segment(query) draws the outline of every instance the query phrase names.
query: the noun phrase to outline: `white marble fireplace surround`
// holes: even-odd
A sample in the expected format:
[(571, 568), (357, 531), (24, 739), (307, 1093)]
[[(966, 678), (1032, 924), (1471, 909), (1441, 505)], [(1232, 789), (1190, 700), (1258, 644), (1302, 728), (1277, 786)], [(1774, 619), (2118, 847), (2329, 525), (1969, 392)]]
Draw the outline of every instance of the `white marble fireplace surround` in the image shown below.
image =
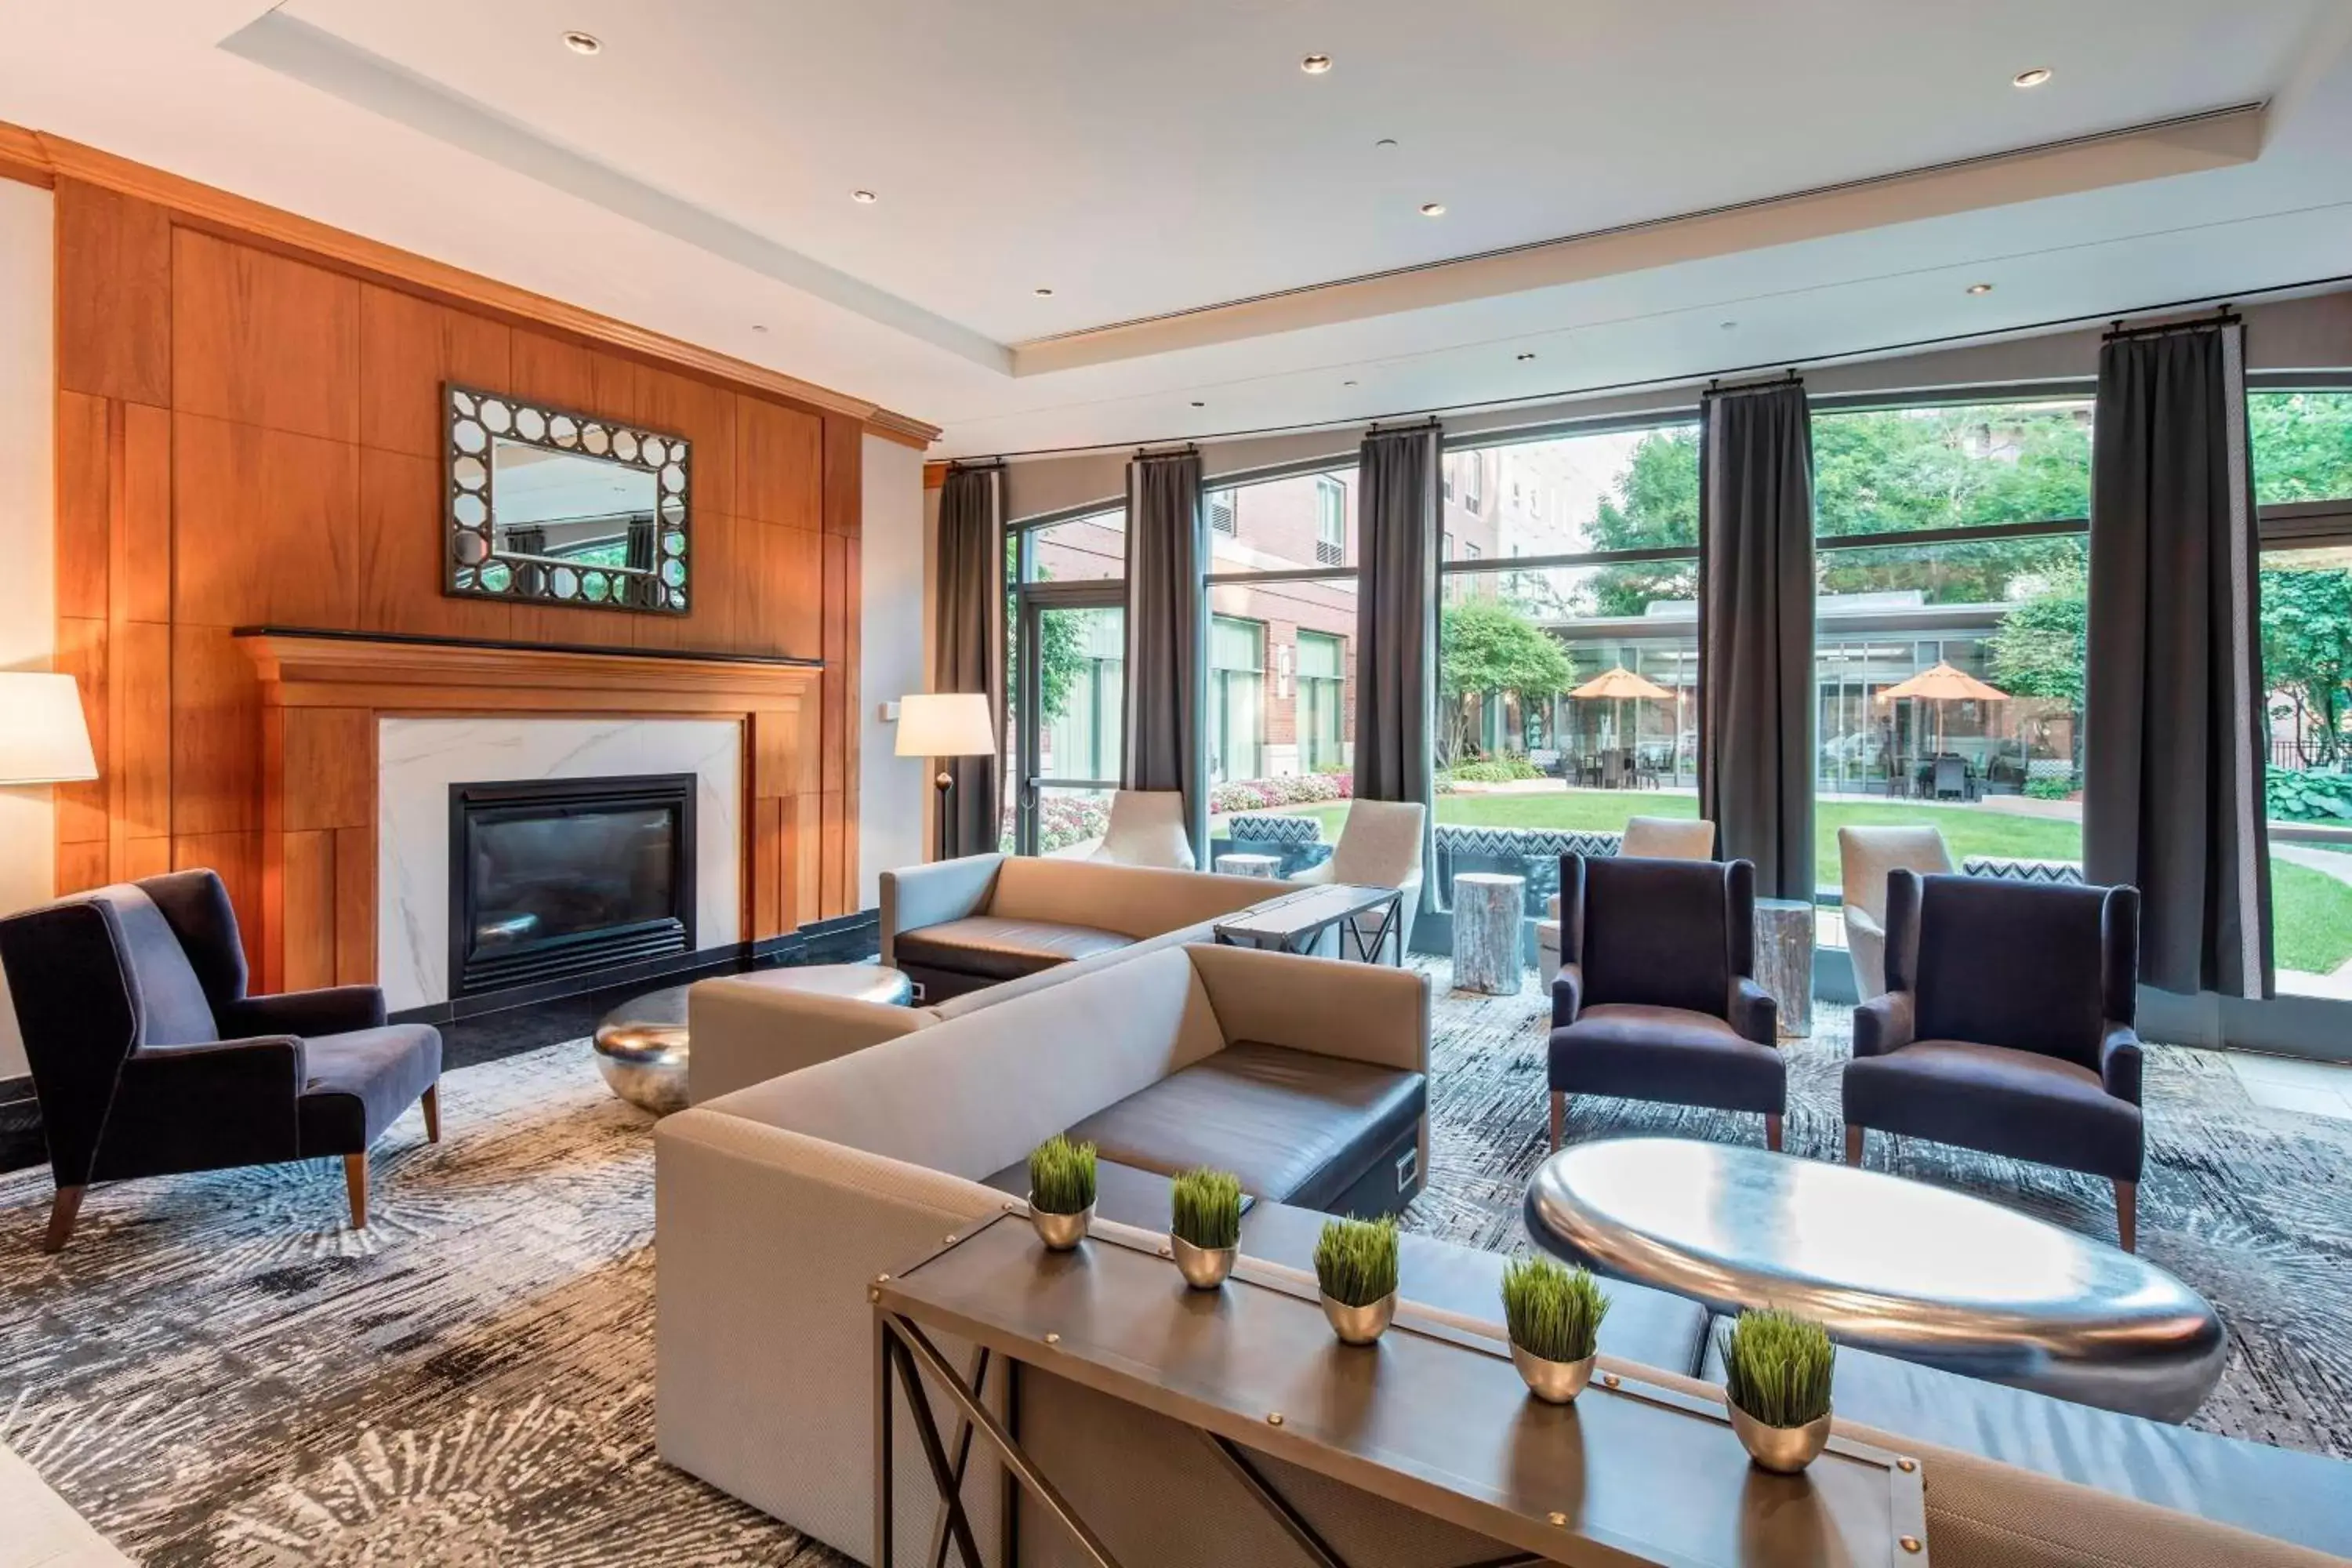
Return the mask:
[(698, 949), (734, 944), (741, 936), (741, 727), (726, 721), (637, 719), (383, 719), (378, 721), (378, 973), (388, 1008), (396, 1011), (448, 1000), (448, 788), (451, 784), (688, 773), (698, 774), (696, 940)]

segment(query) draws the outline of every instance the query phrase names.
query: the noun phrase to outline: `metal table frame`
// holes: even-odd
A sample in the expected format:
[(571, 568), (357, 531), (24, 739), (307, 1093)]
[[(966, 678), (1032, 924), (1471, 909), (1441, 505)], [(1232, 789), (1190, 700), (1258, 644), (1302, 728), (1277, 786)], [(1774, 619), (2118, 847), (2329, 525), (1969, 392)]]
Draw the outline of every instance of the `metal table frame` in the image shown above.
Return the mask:
[[(1347, 958), (1346, 944), (1352, 942), (1357, 962), (1385, 963), (1386, 946), (1391, 934), (1400, 929), (1402, 914), (1402, 891), (1395, 889), (1373, 889), (1386, 895), (1381, 900), (1368, 900), (1359, 908), (1296, 931), (1283, 932), (1269, 941), (1250, 941), (1229, 934), (1226, 924), (1221, 921), (1212, 928), (1214, 943), (1310, 956), (1313, 946), (1325, 931), (1337, 929), (1340, 944), (1339, 957)], [(1363, 928), (1363, 918), (1379, 910), (1380, 920), (1368, 937)], [(1296, 900), (1318, 896), (1328, 888), (1315, 888), (1292, 897)], [(1403, 966), (1402, 942), (1400, 939), (1397, 965)], [(1256, 913), (1269, 907), (1263, 904), (1241, 914)], [(1275, 901), (1274, 908), (1294, 900), (1287, 899)]]

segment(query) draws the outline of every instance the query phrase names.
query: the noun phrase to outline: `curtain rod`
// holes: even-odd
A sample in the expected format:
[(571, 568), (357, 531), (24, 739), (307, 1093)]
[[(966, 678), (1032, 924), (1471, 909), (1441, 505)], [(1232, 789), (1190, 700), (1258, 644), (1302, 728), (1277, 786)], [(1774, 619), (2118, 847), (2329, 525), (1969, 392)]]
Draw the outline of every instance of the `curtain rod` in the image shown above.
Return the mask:
[[(1780, 362), (1679, 374), (1557, 390), (1518, 397), (1475, 401), (1398, 412), (1388, 417), (1408, 419), (1419, 415), (1437, 421), (1447, 415), (1519, 407), (1535, 408), (1552, 403), (1693, 384), (1713, 376), (1754, 374)], [(2112, 311), (2095, 311), (1800, 357), (1796, 363), (1815, 368), (1904, 352), (1959, 346), (2002, 338), (2017, 338), (2115, 319)], [(1360, 428), (1369, 421), (1360, 416), (1223, 431), (1196, 438), (1214, 442)], [(2352, 284), (2352, 272), (2235, 291), (2232, 299), (2247, 299)], [(1104, 442), (1076, 446), (1012, 450), (996, 455), (1001, 458), (1062, 457), (1116, 452), (1133, 444)], [(2129, 314), (2192, 308), (2214, 298), (2210, 295), (2130, 308)]]
[(1775, 389), (1802, 384), (1798, 371), (1792, 366), (1781, 376), (1766, 380), (1735, 384), (1726, 386), (1718, 380), (1710, 380), (1706, 388), (1704, 396), (1731, 395)]
[(2186, 331), (2214, 329), (2240, 323), (2243, 319), (2228, 303), (2217, 308), (2213, 315), (2135, 326), (2126, 326), (2122, 318), (2114, 320), (2109, 331), (2103, 334), (2102, 342)]
[(1146, 460), (1199, 455), (1199, 447), (1193, 443), (1188, 442), (1178, 446), (1156, 447), (1139, 446), (1135, 448), (1132, 460)]

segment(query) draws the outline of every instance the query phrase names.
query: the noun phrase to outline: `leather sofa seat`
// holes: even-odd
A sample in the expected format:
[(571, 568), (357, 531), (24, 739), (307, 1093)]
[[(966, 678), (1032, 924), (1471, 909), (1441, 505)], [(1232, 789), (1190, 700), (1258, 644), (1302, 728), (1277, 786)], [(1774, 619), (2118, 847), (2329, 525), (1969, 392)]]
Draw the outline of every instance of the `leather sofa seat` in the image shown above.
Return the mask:
[(2053, 1147), (2066, 1148), (2070, 1163), (2092, 1174), (2136, 1182), (2141, 1168), (2143, 1130), (2139, 1107), (2108, 1092), (2099, 1073), (2071, 1060), (2021, 1048), (1950, 1039), (1912, 1041), (1885, 1055), (1857, 1057), (1844, 1068), (1843, 1097), (1846, 1119), (1864, 1127), (1899, 1127), (1905, 1133), (2027, 1160), (2042, 1160)]
[(1233, 1172), (1247, 1192), (1270, 1200), (1320, 1209), (1342, 1198), (1387, 1149), (1415, 1138), (1427, 1100), (1424, 1076), (1283, 1047), (1238, 1042), (1083, 1120), (1068, 1131), (1072, 1138), (1095, 1142), (1102, 1158), (1171, 1175), (1202, 1165)]
[(1707, 1103), (1727, 1110), (1779, 1114), (1784, 1098), (1785, 1067), (1776, 1049), (1745, 1038), (1727, 1021), (1714, 1015), (1675, 1007), (1627, 1003), (1589, 1005), (1578, 1012), (1572, 1039), (1564, 1029), (1552, 1036), (1553, 1083), (1571, 1073), (1576, 1090), (1650, 1100), (1677, 1101), (1694, 1081), (1708, 1085)]
[(1014, 980), (1044, 970), (1128, 947), (1133, 940), (1118, 933), (1087, 927), (1034, 920), (973, 915), (898, 934), (895, 955), (899, 967), (951, 971), (992, 981)]

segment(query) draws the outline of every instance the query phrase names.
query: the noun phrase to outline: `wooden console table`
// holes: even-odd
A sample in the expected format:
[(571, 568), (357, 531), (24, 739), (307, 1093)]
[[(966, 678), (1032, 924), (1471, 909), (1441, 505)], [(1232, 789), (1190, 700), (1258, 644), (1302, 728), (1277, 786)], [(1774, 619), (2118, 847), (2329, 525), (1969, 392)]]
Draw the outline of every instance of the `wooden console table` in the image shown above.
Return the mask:
[[(898, 1421), (912, 1426), (942, 1503), (924, 1563), (982, 1563), (961, 1492), (975, 1434), (997, 1452), (1010, 1475), (1097, 1568), (1118, 1568), (1109, 1549), (1021, 1445), (1019, 1398), (1002, 1420), (982, 1397), (992, 1360), (1045, 1373), (1191, 1427), (1214, 1450), (1239, 1495), (1267, 1510), (1311, 1568), (1349, 1567), (1261, 1467), (1267, 1457), (1433, 1517), (1492, 1543), (1475, 1568), (1544, 1563), (1778, 1568), (1826, 1563), (1895, 1568), (1927, 1563), (1922, 1475), (1915, 1461), (1839, 1436), (1804, 1477), (1780, 1478), (1751, 1468), (1717, 1403), (1628, 1379), (1598, 1379), (1572, 1407), (1548, 1406), (1528, 1397), (1501, 1342), (1404, 1309), (1381, 1343), (1359, 1350), (1337, 1346), (1309, 1282), (1245, 1258), (1220, 1297), (1187, 1291), (1171, 1264), (1127, 1238), (1097, 1234), (1076, 1254), (1047, 1253), (1017, 1212), (995, 1217), (873, 1289), (877, 1368), (876, 1564), (895, 1568), (892, 1446)], [(971, 1344), (970, 1380), (937, 1347), (935, 1333)], [(941, 1433), (926, 1386), (954, 1407), (955, 1432)], [(1011, 1530), (993, 1558), (1010, 1568), (1024, 1559)], [(1153, 1561), (1189, 1562), (1187, 1542), (1171, 1540)]]

